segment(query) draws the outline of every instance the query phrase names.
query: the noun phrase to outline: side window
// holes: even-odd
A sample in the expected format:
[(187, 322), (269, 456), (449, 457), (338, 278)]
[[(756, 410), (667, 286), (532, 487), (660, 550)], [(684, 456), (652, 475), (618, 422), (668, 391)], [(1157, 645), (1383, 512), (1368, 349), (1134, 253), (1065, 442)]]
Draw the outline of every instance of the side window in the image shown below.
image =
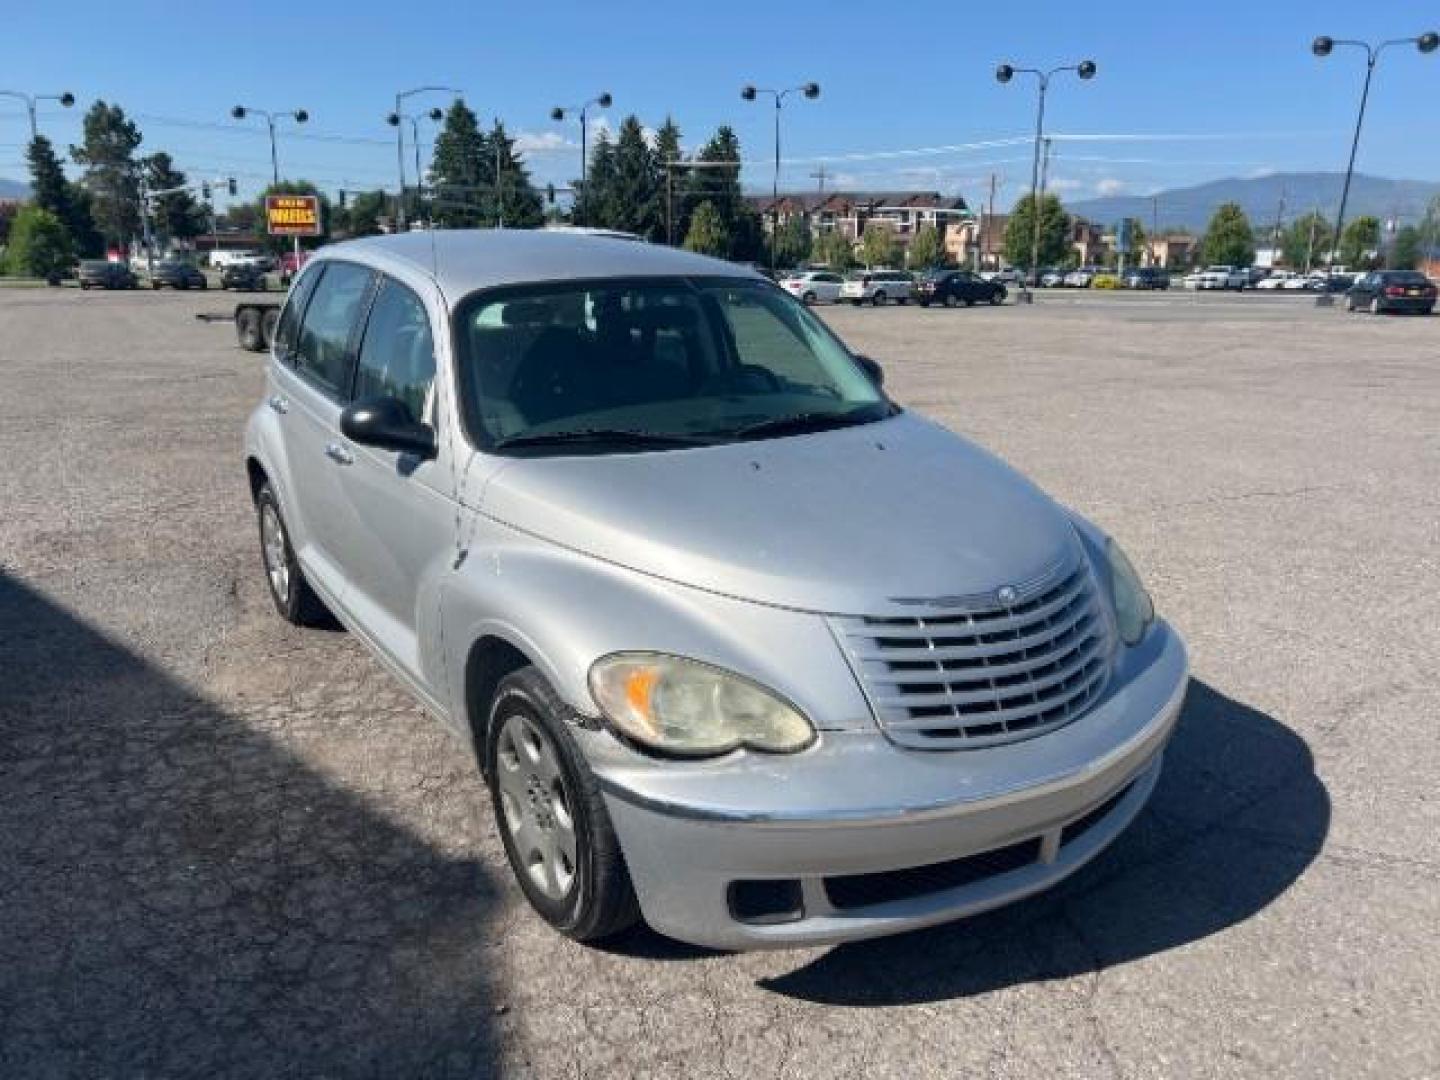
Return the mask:
[(318, 264), (307, 272), (303, 272), (290, 291), (280, 316), (274, 342), (275, 356), (288, 362), (295, 346), (299, 324), (307, 302), (323, 272), (323, 264)]
[(382, 278), (382, 283), (371, 310), (359, 356), (353, 397), (390, 396), (405, 402), (415, 420), (426, 420), (426, 406), (435, 372), (435, 364), (432, 331), (424, 304), (411, 290), (388, 278)]
[(294, 367), (334, 398), (343, 399), (348, 388), (350, 360), (349, 348), (355, 328), (363, 312), (372, 280), (372, 272), (358, 265), (332, 260), (325, 265), (323, 276), (315, 288), (305, 311), (293, 357)]

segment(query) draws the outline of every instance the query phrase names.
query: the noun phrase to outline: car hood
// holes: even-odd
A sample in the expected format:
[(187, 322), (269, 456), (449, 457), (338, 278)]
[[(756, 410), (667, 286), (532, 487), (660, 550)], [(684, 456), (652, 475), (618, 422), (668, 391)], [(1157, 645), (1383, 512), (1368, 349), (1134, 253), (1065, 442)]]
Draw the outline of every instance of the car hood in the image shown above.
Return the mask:
[(914, 414), (904, 413), (881, 422), (821, 433), (666, 452), (517, 459), (498, 470), (484, 490), (482, 512), (518, 529), (597, 558), (694, 587), (762, 603), (833, 614), (913, 614), (917, 604), (988, 593), (1048, 569), (1076, 542), (1067, 514), (1028, 480), (974, 444)]

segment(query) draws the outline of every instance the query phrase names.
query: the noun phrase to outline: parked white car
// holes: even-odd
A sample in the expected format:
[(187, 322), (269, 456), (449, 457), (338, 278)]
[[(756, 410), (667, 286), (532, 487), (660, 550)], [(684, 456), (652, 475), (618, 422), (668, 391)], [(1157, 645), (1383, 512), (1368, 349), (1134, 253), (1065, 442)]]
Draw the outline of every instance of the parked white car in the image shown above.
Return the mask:
[(1067, 273), (1062, 281), (1065, 288), (1089, 288), (1100, 269), (1086, 266), (1078, 268)]
[[(1293, 271), (1281, 270), (1272, 272), (1269, 276), (1259, 281), (1254, 287), (1263, 290), (1273, 290), (1289, 288), (1303, 288), (1303, 280), (1300, 275)], [(1299, 280), (1302, 284), (1293, 286), (1288, 283)]]
[(1200, 290), (1244, 290), (1249, 279), (1245, 270), (1225, 265), (1216, 265), (1192, 272), (1183, 279), (1184, 288)]
[(780, 286), (806, 303), (834, 303), (840, 299), (844, 278), (838, 273), (831, 271), (805, 271), (790, 275), (780, 281)]
[(850, 276), (841, 286), (839, 298), (858, 306), (866, 302), (881, 306), (891, 302), (905, 304), (909, 301), (914, 282), (914, 275), (907, 271), (893, 270), (876, 270)]

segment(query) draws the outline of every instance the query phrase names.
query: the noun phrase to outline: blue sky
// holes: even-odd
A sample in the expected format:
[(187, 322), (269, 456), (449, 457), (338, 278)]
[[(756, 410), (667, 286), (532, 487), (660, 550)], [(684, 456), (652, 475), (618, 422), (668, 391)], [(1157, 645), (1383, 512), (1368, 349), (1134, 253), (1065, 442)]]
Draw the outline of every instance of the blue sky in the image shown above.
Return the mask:
[[(1322, 62), (1308, 51), (1315, 33), (1378, 40), (1440, 27), (1440, 6), (1416, 3), (1372, 4), (1322, 0), (1183, 5), (1127, 2), (961, 5), (914, 5), (649, 2), (431, 3), (407, 6), (363, 0), (236, 4), (17, 0), (6, 13), (0, 47), (0, 89), (77, 94), (75, 110), (41, 105), (41, 128), (63, 147), (78, 137), (82, 108), (97, 97), (118, 103), (141, 123), (146, 150), (165, 149), (195, 175), (235, 174), (245, 195), (268, 180), (269, 160), (263, 125), (229, 120), (232, 104), (311, 111), (312, 123), (280, 138), (281, 171), (332, 188), (395, 185), (394, 131), (382, 123), (397, 90), (428, 84), (458, 86), (483, 117), (498, 115), (520, 136), (536, 179), (563, 183), (579, 174), (578, 128), (549, 122), (549, 108), (610, 90), (612, 123), (633, 111), (649, 126), (673, 114), (693, 147), (723, 122), (737, 128), (747, 160), (746, 186), (769, 189), (772, 109), (740, 100), (742, 83), (784, 87), (814, 78), (824, 88), (820, 99), (786, 105), (783, 187), (814, 189), (812, 174), (823, 161), (835, 187), (939, 189), (982, 201), (991, 171), (999, 174), (1002, 205), (1028, 186), (1035, 99), (1034, 82), (996, 83), (996, 63), (1046, 67), (1092, 56), (1100, 73), (1088, 84), (1061, 75), (1053, 85), (1046, 128), (1057, 137), (1051, 183), (1067, 200), (1121, 192), (1144, 194), (1224, 176), (1342, 167), (1365, 66), (1362, 52), (1341, 50)], [(1440, 52), (1426, 57), (1408, 47), (1387, 52), (1375, 84), (1359, 168), (1373, 174), (1422, 179), (1439, 177)], [(22, 178), (26, 123), (21, 103), (0, 99), (0, 177)], [(447, 104), (443, 93), (414, 105)]]

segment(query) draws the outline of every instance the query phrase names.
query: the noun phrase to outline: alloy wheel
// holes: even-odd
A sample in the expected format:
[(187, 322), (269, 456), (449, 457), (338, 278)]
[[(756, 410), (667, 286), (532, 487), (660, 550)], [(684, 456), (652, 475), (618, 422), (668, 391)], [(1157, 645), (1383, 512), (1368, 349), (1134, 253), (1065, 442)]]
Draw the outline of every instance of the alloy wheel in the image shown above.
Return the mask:
[(288, 601), (290, 590), (290, 572), (286, 540), (283, 525), (274, 506), (268, 502), (261, 510), (262, 555), (270, 586), (277, 599), (283, 603)]
[(535, 724), (517, 712), (505, 719), (497, 742), (495, 770), (505, 828), (510, 836), (517, 867), (547, 898), (556, 901), (564, 900), (575, 886), (578, 861), (578, 842), (569, 789), (556, 749), (546, 734)]

